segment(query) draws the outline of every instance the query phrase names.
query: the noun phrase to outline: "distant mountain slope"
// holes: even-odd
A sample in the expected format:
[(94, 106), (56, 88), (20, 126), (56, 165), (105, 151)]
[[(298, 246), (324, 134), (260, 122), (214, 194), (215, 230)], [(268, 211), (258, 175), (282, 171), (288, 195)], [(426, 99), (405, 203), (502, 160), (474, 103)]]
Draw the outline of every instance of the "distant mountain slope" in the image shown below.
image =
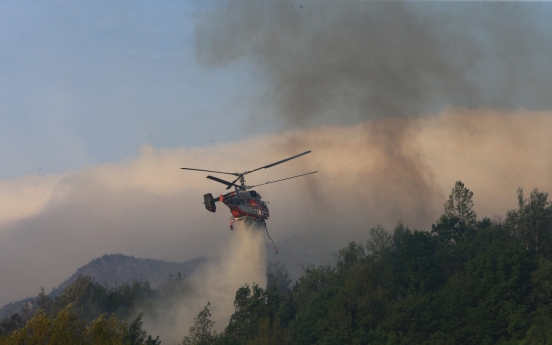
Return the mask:
[(113, 286), (126, 282), (130, 282), (134, 279), (139, 280), (148, 280), (152, 288), (156, 288), (167, 280), (170, 274), (175, 274), (179, 272), (184, 276), (190, 276), (200, 265), (206, 261), (206, 257), (199, 257), (182, 263), (161, 261), (163, 260), (137, 258), (120, 254), (109, 254), (95, 259), (80, 268), (70, 277), (57, 287), (53, 289), (50, 295), (55, 296), (59, 295), (67, 285), (75, 281), (80, 275), (93, 277), (95, 281), (103, 285)]
[(10, 303), (0, 308), (0, 320), (4, 318), (4, 317), (8, 317), (12, 315), (17, 313), (21, 314), (24, 307), (29, 309), (27, 310), (32, 310), (33, 302), (35, 301), (35, 297), (31, 297), (33, 298), (26, 298), (22, 300), (20, 300), (16, 302)]
[[(139, 280), (148, 280), (152, 288), (156, 288), (161, 284), (167, 281), (170, 274), (174, 275), (179, 272), (184, 276), (189, 276), (206, 261), (206, 257), (199, 257), (182, 263), (174, 262), (168, 262), (160, 260), (138, 258), (121, 254), (109, 254), (95, 259), (80, 268), (72, 275), (57, 287), (53, 289), (49, 295), (53, 298), (59, 295), (67, 285), (75, 281), (81, 275), (86, 276), (90, 276), (97, 282), (103, 285), (105, 284), (111, 287), (121, 283), (130, 282), (134, 279)], [(8, 304), (0, 308), (0, 319), (11, 314), (20, 312), (22, 307), (35, 299), (33, 298), (26, 298), (26, 299)], [(40, 287), (36, 287), (38, 292)]]

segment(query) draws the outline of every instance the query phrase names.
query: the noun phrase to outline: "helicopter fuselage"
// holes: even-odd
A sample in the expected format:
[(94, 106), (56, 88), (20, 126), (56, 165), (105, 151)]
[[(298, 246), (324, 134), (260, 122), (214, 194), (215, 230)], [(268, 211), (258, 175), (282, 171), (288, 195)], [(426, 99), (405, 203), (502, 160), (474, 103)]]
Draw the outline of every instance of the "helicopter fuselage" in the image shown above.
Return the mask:
[(280, 164), (310, 153), (310, 150), (285, 159), (255, 169), (242, 172), (227, 172), (210, 170), (193, 168), (181, 168), (181, 169), (207, 172), (230, 175), (236, 177), (232, 182), (213, 176), (209, 175), (205, 178), (218, 182), (227, 186), (226, 191), (234, 186), (234, 191), (220, 196), (217, 200), (211, 193), (205, 194), (203, 203), (206, 209), (211, 212), (216, 212), (216, 202), (224, 203), (229, 208), (232, 215), (230, 222), (231, 230), (233, 222), (237, 220), (251, 220), (266, 225), (265, 221), (269, 216), (269, 211), (266, 203), (261, 200), (261, 195), (251, 189), (258, 186), (270, 184), (316, 173), (318, 171), (314, 171), (277, 180), (251, 186), (245, 184), (245, 176), (253, 172), (263, 169), (267, 169)]
[(236, 220), (239, 220), (246, 217), (258, 221), (265, 221), (269, 216), (269, 210), (266, 203), (261, 200), (261, 195), (253, 190), (240, 191), (242, 190), (233, 192), (226, 196), (222, 196), (218, 199), (229, 208), (232, 215)]

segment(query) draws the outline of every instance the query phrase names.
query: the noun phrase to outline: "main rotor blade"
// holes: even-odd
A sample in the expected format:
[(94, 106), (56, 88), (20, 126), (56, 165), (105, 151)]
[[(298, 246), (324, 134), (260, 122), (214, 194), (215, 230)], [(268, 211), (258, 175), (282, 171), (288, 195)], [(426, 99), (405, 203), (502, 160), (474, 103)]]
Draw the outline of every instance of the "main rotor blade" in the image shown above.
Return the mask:
[(265, 182), (265, 183), (252, 186), (248, 186), (247, 189), (248, 189), (259, 186), (269, 184), (278, 182), (295, 178), (312, 174), (317, 173), (317, 171), (312, 171), (314, 172), (311, 172), (303, 174), (290, 177), (278, 180)]
[(307, 154), (311, 152), (311, 150), (304, 152), (299, 154), (280, 161), (270, 164), (264, 166), (253, 170), (244, 172), (243, 175), (245, 175), (258, 170), (262, 169), (266, 169), (274, 166), (288, 161), (299, 157)]
[(205, 177), (207, 178), (215, 181), (226, 185), (230, 187), (233, 186), (235, 186), (241, 189), (243, 187), (234, 184), (234, 183), (229, 182), (213, 176), (208, 175), (210, 176)]
[(236, 176), (240, 175), (238, 173), (234, 173), (224, 172), (208, 170), (201, 169), (189, 168), (180, 168), (186, 170), (190, 170), (206, 172), (218, 173), (223, 174), (227, 174)]
[(237, 182), (240, 178), (242, 176), (238, 176), (232, 183), (232, 185), (227, 185), (229, 186), (225, 189), (227, 190), (231, 188), (233, 184), (234, 186), (236, 181)]

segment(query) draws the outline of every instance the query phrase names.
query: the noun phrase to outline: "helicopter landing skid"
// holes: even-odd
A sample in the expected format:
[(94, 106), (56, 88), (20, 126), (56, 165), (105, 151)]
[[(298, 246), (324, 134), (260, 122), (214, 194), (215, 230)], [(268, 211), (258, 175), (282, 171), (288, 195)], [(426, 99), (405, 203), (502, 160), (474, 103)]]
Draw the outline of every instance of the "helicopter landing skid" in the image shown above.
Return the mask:
[(266, 223), (265, 223), (264, 219), (260, 219), (249, 216), (236, 217), (232, 216), (230, 218), (230, 230), (234, 230), (234, 224), (239, 221), (250, 224), (261, 224), (265, 227), (266, 227)]
[(233, 223), (234, 224), (239, 221), (245, 221), (247, 218), (247, 216), (242, 217), (238, 218), (231, 216), (230, 219), (230, 230), (233, 231), (234, 229)]

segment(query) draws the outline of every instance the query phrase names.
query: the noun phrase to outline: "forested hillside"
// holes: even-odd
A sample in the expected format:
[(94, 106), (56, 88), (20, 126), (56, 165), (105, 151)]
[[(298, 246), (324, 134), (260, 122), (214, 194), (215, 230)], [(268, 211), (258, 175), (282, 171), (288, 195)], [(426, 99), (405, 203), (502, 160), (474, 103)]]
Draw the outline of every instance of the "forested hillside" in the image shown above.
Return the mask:
[[(95, 282), (108, 287), (115, 287), (122, 284), (131, 284), (134, 280), (139, 281), (147, 281), (151, 287), (156, 288), (164, 284), (169, 276), (178, 272), (184, 276), (188, 276), (193, 275), (194, 271), (206, 262), (206, 257), (200, 257), (184, 262), (170, 262), (159, 260), (138, 258), (121, 254), (109, 254), (95, 259), (83, 266), (77, 269), (77, 271), (48, 294), (49, 298), (54, 298), (60, 295), (65, 288), (82, 276), (89, 277)], [(33, 304), (34, 298), (28, 298), (11, 303), (0, 308), (0, 319), (17, 313), (24, 314), (34, 311), (35, 304)]]
[(518, 190), (518, 209), (507, 212), (505, 219), (478, 219), (473, 207), (472, 194), (461, 182), (457, 182), (445, 206), (444, 213), (429, 231), (413, 231), (399, 221), (392, 234), (378, 226), (371, 229), (366, 243), (351, 243), (340, 251), (336, 265), (332, 267), (311, 267), (285, 294), (271, 286), (266, 290), (256, 286), (245, 286), (236, 293), (235, 312), (223, 334), (217, 335), (209, 331), (208, 308), (199, 314), (195, 325), (183, 344), (202, 344), (201, 339), (209, 339), (209, 343), (225, 344), (552, 344), (552, 208), (547, 194), (534, 189), (527, 198), (522, 190)]
[[(42, 290), (33, 303), (36, 308), (35, 313), (30, 313), (28, 308), (23, 308), (20, 312), (4, 318), (0, 324), (0, 344), (63, 344), (159, 344), (159, 339), (148, 336), (142, 328), (142, 312), (155, 313), (159, 308), (168, 310), (174, 301), (182, 298), (190, 292), (190, 286), (184, 276), (179, 273), (171, 277), (157, 289), (152, 289), (147, 281), (134, 281), (111, 287), (101, 285), (88, 276), (81, 276), (74, 282), (68, 285), (58, 297), (52, 299)], [(68, 337), (67, 342), (49, 340), (59, 336)]]
[[(535, 189), (528, 196), (518, 189), (518, 208), (507, 212), (504, 219), (477, 218), (472, 199), (472, 192), (458, 181), (445, 204), (444, 213), (428, 231), (411, 230), (399, 220), (392, 233), (378, 225), (368, 231), (366, 243), (351, 243), (341, 250), (334, 266), (308, 267), (303, 276), (292, 285), (282, 264), (269, 264), (269, 285), (267, 289), (245, 285), (236, 292), (234, 313), (221, 334), (214, 333), (208, 304), (200, 311), (188, 333), (182, 335), (185, 344), (552, 344), (552, 207), (548, 199), (548, 194)], [(145, 281), (108, 289), (82, 276), (53, 301), (42, 294), (35, 300), (40, 309), (36, 314), (3, 321), (0, 330), (3, 335), (0, 344), (26, 344), (31, 339), (52, 339), (63, 334), (84, 344), (154, 344), (158, 341), (141, 329), (137, 306), (146, 306), (153, 301), (166, 301), (186, 295), (189, 286), (183, 276), (174, 276), (157, 290), (151, 289)], [(118, 320), (135, 320), (127, 324)]]

